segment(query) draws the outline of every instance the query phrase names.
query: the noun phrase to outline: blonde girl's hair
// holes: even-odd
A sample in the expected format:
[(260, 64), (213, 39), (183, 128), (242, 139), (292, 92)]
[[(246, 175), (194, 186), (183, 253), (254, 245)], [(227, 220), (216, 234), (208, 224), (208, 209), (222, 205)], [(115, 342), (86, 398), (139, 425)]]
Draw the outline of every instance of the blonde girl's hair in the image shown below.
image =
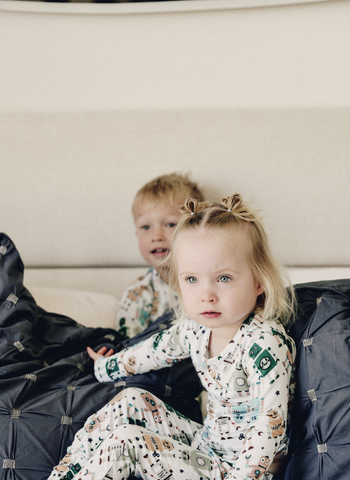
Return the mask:
[(204, 230), (204, 229), (217, 230), (220, 235), (220, 229), (231, 228), (235, 239), (239, 241), (241, 246), (245, 249), (248, 261), (256, 281), (264, 287), (264, 292), (258, 297), (254, 312), (261, 314), (263, 321), (272, 318), (279, 318), (282, 324), (287, 325), (293, 318), (295, 307), (295, 299), (294, 290), (285, 272), (282, 267), (271, 254), (266, 233), (259, 213), (244, 203), (240, 194), (235, 194), (216, 202), (209, 204), (189, 198), (180, 209), (182, 214), (173, 236), (171, 251), (169, 255), (169, 286), (178, 293), (179, 301), (179, 307), (177, 313), (178, 318), (182, 318), (186, 315), (183, 304), (179, 285), (176, 258), (177, 241), (183, 232), (193, 229)]
[(186, 199), (191, 197), (199, 201), (203, 200), (203, 194), (197, 183), (190, 180), (187, 175), (181, 175), (177, 173), (172, 173), (170, 174), (162, 175), (146, 183), (137, 193), (133, 202), (132, 211), (135, 219), (136, 212), (138, 207), (143, 204), (147, 204), (148, 207), (151, 208), (160, 203), (165, 201), (180, 206)]

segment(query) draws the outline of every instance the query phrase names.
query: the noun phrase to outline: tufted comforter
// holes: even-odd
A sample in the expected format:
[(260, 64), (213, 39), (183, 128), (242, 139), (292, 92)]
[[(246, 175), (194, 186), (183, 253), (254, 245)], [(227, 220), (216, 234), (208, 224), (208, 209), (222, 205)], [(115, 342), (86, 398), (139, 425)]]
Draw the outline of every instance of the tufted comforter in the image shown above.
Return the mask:
[[(112, 329), (82, 327), (72, 319), (53, 313), (47, 312), (38, 306), (30, 293), (23, 285), (24, 265), (13, 242), (4, 234), (0, 234), (0, 466), (0, 480), (45, 480), (53, 468), (65, 454), (77, 430), (81, 428), (87, 417), (100, 408), (122, 389), (128, 386), (138, 386), (146, 388), (181, 412), (197, 421), (201, 420), (201, 412), (196, 398), (202, 389), (192, 365), (189, 361), (180, 362), (172, 367), (129, 378), (121, 382), (98, 383), (93, 374), (93, 364), (86, 352), (86, 345), (95, 348), (104, 345), (118, 349), (131, 342)], [(152, 326), (152, 330), (143, 334), (149, 335), (158, 328), (166, 328), (170, 323), (170, 315)], [(132, 342), (141, 340), (135, 337)]]
[(297, 345), (296, 369), (296, 393), (292, 416), (290, 438), (290, 459), (284, 480), (348, 480), (350, 476), (350, 279), (323, 281), (297, 285), (296, 290), (299, 305), (296, 321), (289, 331)]

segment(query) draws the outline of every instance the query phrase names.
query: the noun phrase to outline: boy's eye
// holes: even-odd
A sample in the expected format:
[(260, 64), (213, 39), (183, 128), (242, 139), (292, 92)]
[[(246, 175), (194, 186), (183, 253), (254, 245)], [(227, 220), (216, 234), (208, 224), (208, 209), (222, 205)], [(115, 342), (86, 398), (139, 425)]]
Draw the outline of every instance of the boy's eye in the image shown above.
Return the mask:
[(168, 227), (173, 228), (175, 228), (177, 225), (177, 223), (170, 222), (169, 224), (168, 222)]
[(226, 275), (222, 275), (221, 278), (220, 276), (218, 281), (221, 282), (226, 283), (230, 281), (231, 279), (230, 277)]
[(197, 281), (195, 277), (187, 277), (186, 280), (188, 283), (195, 283)]

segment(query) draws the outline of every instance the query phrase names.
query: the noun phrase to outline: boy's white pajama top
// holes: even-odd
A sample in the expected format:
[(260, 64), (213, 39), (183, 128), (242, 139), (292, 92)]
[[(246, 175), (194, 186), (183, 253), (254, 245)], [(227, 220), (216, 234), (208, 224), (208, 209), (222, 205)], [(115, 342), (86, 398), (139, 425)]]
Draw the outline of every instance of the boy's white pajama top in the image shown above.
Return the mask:
[(145, 330), (149, 325), (175, 305), (177, 296), (171, 293), (169, 286), (160, 276), (155, 268), (151, 267), (144, 276), (140, 277), (131, 284), (123, 293), (121, 300), (116, 322), (116, 329), (121, 333), (131, 338)]
[(191, 445), (210, 455), (223, 469), (213, 478), (238, 479), (261, 478), (273, 460), (287, 452), (287, 422), (288, 408), (294, 383), (292, 374), (295, 355), (295, 346), (293, 340), (287, 335), (283, 326), (276, 320), (261, 321), (261, 316), (257, 314), (249, 317), (241, 326), (239, 330), (220, 355), (209, 359), (208, 350), (210, 330), (189, 319), (175, 325), (168, 330), (159, 333), (139, 344), (135, 345), (108, 358), (103, 356), (95, 363), (95, 375), (99, 381), (109, 381), (163, 367), (190, 356), (204, 387), (208, 393), (208, 413), (203, 426), (196, 434)]

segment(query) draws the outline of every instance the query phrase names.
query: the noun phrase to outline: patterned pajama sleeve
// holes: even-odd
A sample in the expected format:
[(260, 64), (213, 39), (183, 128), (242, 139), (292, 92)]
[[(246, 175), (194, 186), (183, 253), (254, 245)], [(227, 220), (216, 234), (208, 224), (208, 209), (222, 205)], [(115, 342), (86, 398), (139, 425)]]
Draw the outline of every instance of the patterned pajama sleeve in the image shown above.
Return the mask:
[(190, 352), (189, 339), (183, 334), (180, 323), (172, 327), (168, 330), (162, 331), (143, 341), (109, 357), (101, 357), (95, 364), (95, 375), (99, 382), (103, 382), (120, 379), (127, 376), (146, 372), (171, 366), (175, 362), (190, 357)]

